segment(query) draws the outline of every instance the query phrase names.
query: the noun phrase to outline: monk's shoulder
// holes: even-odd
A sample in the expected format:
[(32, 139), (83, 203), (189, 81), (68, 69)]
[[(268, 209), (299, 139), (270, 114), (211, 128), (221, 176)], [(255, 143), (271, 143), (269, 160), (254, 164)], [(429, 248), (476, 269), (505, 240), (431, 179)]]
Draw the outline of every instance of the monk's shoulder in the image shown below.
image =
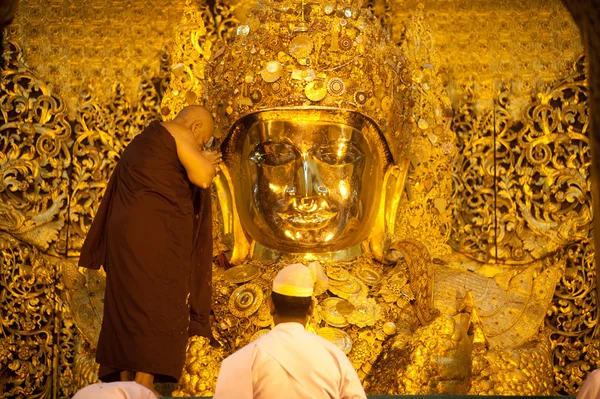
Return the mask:
[(161, 126), (164, 130), (166, 134), (170, 135), (174, 140), (177, 145), (182, 145), (188, 147), (196, 147), (195, 141), (193, 136), (189, 130), (179, 125), (166, 122), (161, 122)]
[(180, 135), (176, 128), (177, 128), (177, 126), (168, 122), (156, 122), (156, 123), (149, 126), (149, 128), (152, 127), (158, 130), (175, 138), (175, 137)]
[(173, 136), (178, 138), (181, 137), (185, 137), (189, 136), (189, 132), (178, 124), (167, 122), (159, 122), (160, 129), (161, 128), (167, 133)]

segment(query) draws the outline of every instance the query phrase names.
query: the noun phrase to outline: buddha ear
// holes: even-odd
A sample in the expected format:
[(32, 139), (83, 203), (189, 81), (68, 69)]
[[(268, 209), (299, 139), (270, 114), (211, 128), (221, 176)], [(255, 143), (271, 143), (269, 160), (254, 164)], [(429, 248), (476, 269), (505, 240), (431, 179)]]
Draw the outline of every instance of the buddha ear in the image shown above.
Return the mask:
[(393, 165), (388, 168), (385, 174), (382, 189), (381, 200), (375, 225), (370, 236), (370, 248), (373, 255), (380, 263), (390, 263), (386, 257), (395, 229), (395, 224), (397, 217), (398, 206), (403, 194), (410, 161), (407, 159), (402, 159), (397, 165)]
[(224, 244), (231, 248), (231, 256), (230, 263), (235, 264), (243, 263), (249, 256), (251, 249), (251, 245), (242, 227), (235, 201), (234, 188), (229, 171), (225, 164), (221, 164), (218, 172), (214, 180), (214, 184), (217, 194), (221, 216), (223, 223), (223, 238)]

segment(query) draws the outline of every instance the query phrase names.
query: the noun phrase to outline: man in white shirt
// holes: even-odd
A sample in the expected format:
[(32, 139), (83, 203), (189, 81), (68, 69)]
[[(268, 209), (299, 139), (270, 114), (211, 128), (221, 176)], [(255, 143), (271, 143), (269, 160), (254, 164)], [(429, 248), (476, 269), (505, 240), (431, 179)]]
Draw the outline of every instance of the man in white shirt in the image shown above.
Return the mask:
[(156, 399), (157, 397), (150, 389), (133, 381), (120, 381), (122, 382), (102, 383), (97, 383), (89, 385), (77, 392), (73, 398), (74, 399)]
[(590, 373), (576, 397), (576, 399), (596, 399), (600, 398), (600, 369), (596, 369)]
[(270, 306), (275, 326), (269, 333), (241, 349), (224, 360), (220, 368), (214, 399), (244, 398), (265, 399), (285, 397), (289, 399), (310, 398), (366, 398), (366, 394), (352, 365), (341, 349), (325, 339), (304, 329), (314, 308), (313, 291), (314, 281), (311, 271), (305, 265), (293, 264), (281, 270), (274, 280)]

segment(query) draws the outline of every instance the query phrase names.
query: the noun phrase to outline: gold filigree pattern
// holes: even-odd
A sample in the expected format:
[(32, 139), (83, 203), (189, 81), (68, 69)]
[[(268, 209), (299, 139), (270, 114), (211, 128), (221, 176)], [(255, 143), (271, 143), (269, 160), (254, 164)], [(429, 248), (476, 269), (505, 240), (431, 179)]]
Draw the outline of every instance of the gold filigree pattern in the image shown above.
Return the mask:
[(248, 9), (254, 5), (256, 1), (250, 0), (224, 0), (216, 0), (209, 2), (204, 2), (200, 6), (196, 5), (201, 13), (202, 19), (207, 30), (206, 34), (209, 41), (213, 43), (218, 43), (222, 45), (230, 43), (234, 36), (238, 24), (245, 19)]
[(25, 64), (20, 47), (13, 42), (8, 42), (8, 63), (2, 74), (0, 108), (2, 114), (0, 168), (3, 172), (0, 212), (2, 266), (3, 309), (7, 309), (12, 316), (5, 318), (1, 338), (3, 386), (2, 391), (11, 397), (70, 397), (77, 389), (97, 380), (97, 367), (93, 354), (102, 315), (104, 278), (103, 273), (93, 271), (79, 272), (74, 262), (68, 261), (64, 251), (76, 256), (102, 196), (107, 181), (120, 153), (133, 137), (150, 121), (158, 118), (160, 99), (154, 86), (161, 87), (165, 74), (141, 82), (136, 105), (131, 104), (124, 93), (122, 84), (114, 86), (112, 102), (102, 105), (87, 90), (81, 93), (79, 111), (74, 118), (66, 111), (64, 98), (59, 96)]
[(42, 0), (35, 0), (19, 4), (14, 24), (9, 27), (9, 36), (23, 47), (25, 56), (34, 73), (52, 83), (55, 90), (69, 106), (72, 113), (76, 113), (81, 90), (89, 90), (100, 103), (110, 103), (112, 94), (109, 89), (117, 82), (122, 82), (125, 96), (132, 102), (137, 98), (138, 86), (146, 76), (158, 76), (162, 50), (171, 46), (174, 36), (174, 28), (179, 21), (185, 4), (185, 0), (160, 0), (149, 2), (144, 0), (112, 1), (96, 0), (56, 1), (49, 4)]
[(524, 108), (523, 113), (513, 112), (507, 91), (502, 91), (493, 111), (477, 115), (473, 102), (466, 103), (457, 113), (453, 125), (459, 137), (459, 156), (455, 164), (455, 220), (451, 242), (454, 248), (484, 261), (495, 258), (518, 264), (541, 258), (569, 244), (587, 238), (591, 225), (591, 197), (589, 177), (590, 155), (587, 135), (588, 119), (586, 111), (587, 90), (585, 84), (583, 60), (579, 59), (571, 74), (557, 84), (540, 93), (535, 101)]
[(583, 241), (569, 245), (566, 249), (567, 256), (566, 272), (557, 285), (555, 295), (546, 317), (546, 330), (549, 334), (552, 342), (554, 365), (554, 392), (563, 395), (576, 395), (589, 372), (600, 366), (600, 354), (597, 333), (599, 316), (597, 306), (596, 290), (597, 272), (594, 260), (594, 241), (590, 238)]
[(34, 74), (27, 70), (21, 55), (21, 50), (16, 44), (11, 42), (6, 50), (10, 53), (9, 61), (3, 71), (0, 86), (0, 110), (4, 122), (0, 128), (0, 170), (2, 177), (0, 184), (0, 229), (7, 232), (24, 241), (55, 255), (64, 253), (65, 249), (66, 216), (68, 197), (68, 184), (65, 177), (71, 162), (70, 148), (72, 137), (71, 127), (66, 119), (67, 113), (63, 100), (53, 93), (51, 86), (44, 83)]
[(172, 120), (185, 106), (202, 102), (201, 94), (204, 90), (205, 66), (212, 53), (213, 40), (217, 37), (206, 29), (204, 22), (206, 18), (206, 7), (203, 13), (191, 4), (191, 0), (188, 0), (183, 16), (176, 29), (176, 39), (172, 57), (173, 63), (170, 67), (172, 73), (170, 83), (163, 100), (163, 107), (161, 111), (166, 120)]
[(121, 153), (129, 142), (151, 121), (159, 119), (160, 98), (151, 80), (147, 79), (140, 84), (135, 105), (130, 102), (124, 92), (123, 86), (119, 84), (114, 85), (112, 99), (104, 108), (88, 92), (82, 93), (78, 109), (80, 110), (74, 124), (74, 142), (71, 149), (73, 157), (71, 176), (69, 219), (70, 223), (69, 238), (69, 255), (76, 257), (102, 199), (108, 181)]
[(0, 246), (3, 266), (0, 270), (0, 284), (2, 288), (2, 294), (0, 298), (0, 307), (2, 311), (2, 318), (0, 326), (0, 368), (3, 376), (0, 383), (0, 390), (4, 397), (35, 397), (45, 392), (49, 397), (51, 392), (54, 354), (54, 323), (57, 316), (56, 299), (58, 287), (56, 286), (57, 274), (57, 258), (44, 255), (35, 247), (15, 239), (7, 233), (0, 232)]
[[(476, 99), (470, 97), (456, 113), (452, 126), (458, 136), (459, 154), (454, 170), (455, 194), (455, 219), (450, 244), (458, 250), (479, 261), (489, 261), (496, 257), (496, 244), (498, 258), (509, 264), (526, 264), (567, 247), (565, 275), (559, 281), (545, 322), (552, 334), (555, 393), (575, 395), (588, 372), (599, 365), (597, 350), (593, 343), (597, 319), (595, 287), (596, 271), (592, 264), (593, 252), (589, 242), (591, 223), (591, 197), (589, 176), (590, 158), (588, 134), (587, 93), (583, 61), (579, 59), (569, 74), (537, 95), (529, 104), (513, 104), (507, 90), (503, 90), (492, 111), (476, 112)], [(497, 144), (494, 163), (494, 127)], [(497, 208), (492, 204), (497, 194)]]
[(94, 351), (86, 339), (80, 333), (80, 327), (76, 320), (72, 318), (73, 314), (70, 307), (71, 303), (63, 297), (65, 293), (63, 291), (60, 300), (60, 307), (61, 311), (60, 316), (58, 350), (58, 379), (55, 384), (54, 390), (58, 392), (58, 397), (70, 397), (79, 389), (90, 384), (97, 382), (98, 364), (95, 362)]

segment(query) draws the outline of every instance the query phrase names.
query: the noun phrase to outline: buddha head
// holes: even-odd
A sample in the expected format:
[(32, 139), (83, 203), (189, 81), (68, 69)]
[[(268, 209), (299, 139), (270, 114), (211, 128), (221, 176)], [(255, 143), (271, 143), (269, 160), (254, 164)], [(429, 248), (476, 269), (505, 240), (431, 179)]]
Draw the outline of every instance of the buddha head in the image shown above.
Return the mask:
[[(413, 127), (409, 120), (408, 76), (404, 58), (391, 43), (375, 18), (356, 1), (317, 2), (263, 0), (249, 13), (246, 24), (238, 27), (234, 43), (217, 50), (207, 68), (206, 104), (213, 112), (222, 140), (224, 167), (217, 183), (225, 227), (234, 237), (234, 261), (243, 259), (254, 246), (277, 252), (300, 254), (326, 254), (339, 253), (369, 243), (377, 258), (383, 256), (386, 238), (395, 221), (395, 211), (404, 183), (408, 164), (407, 153)], [(251, 245), (240, 244), (246, 238)]]

